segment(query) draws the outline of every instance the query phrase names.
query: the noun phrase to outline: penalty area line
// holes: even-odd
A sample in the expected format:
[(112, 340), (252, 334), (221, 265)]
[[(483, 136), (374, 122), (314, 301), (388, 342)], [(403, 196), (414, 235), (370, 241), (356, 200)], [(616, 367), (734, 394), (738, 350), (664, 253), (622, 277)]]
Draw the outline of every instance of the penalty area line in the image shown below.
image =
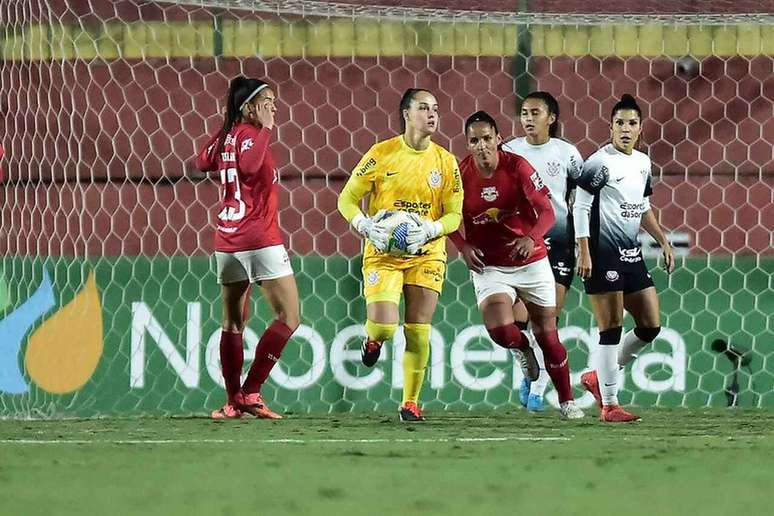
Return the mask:
[(571, 441), (570, 437), (511, 436), (493, 437), (441, 438), (406, 438), (334, 439), (307, 439), (289, 438), (267, 439), (126, 439), (113, 440), (69, 439), (0, 439), (0, 444), (35, 445), (74, 445), (104, 444), (131, 445), (202, 444), (307, 444), (350, 444), (401, 443), (481, 443), (519, 441), (535, 442), (546, 441)]

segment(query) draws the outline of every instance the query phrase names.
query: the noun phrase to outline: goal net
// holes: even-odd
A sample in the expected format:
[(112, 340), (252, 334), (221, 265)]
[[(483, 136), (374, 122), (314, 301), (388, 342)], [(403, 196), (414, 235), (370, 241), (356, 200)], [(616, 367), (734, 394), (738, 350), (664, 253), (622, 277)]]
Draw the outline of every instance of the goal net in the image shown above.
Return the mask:
[[(0, 79), (2, 166), (0, 251), (0, 417), (48, 417), (147, 414), (201, 414), (223, 403), (218, 352), (220, 301), (211, 254), (219, 182), (193, 170), (193, 155), (219, 125), (228, 81), (238, 74), (267, 79), (279, 94), (278, 130), (272, 147), (281, 177), (280, 219), (299, 284), (303, 321), (263, 390), (275, 409), (296, 413), (363, 410), (393, 411), (401, 396), (401, 330), (373, 370), (358, 364), (365, 312), (360, 271), (360, 242), (335, 210), (337, 195), (360, 156), (376, 141), (398, 133), (397, 105), (405, 88), (419, 86), (433, 90), (441, 104), (442, 122), (436, 141), (462, 158), (465, 154), (462, 121), (479, 108), (494, 114), (505, 137), (521, 134), (516, 114), (519, 98), (534, 89), (547, 90), (560, 99), (562, 134), (587, 157), (609, 138), (607, 116), (615, 100), (627, 91), (641, 100), (646, 116), (643, 139), (654, 164), (654, 203), (679, 255), (677, 272), (669, 276), (655, 266), (659, 249), (644, 241), (661, 301), (663, 332), (626, 371), (621, 401), (644, 406), (774, 406), (774, 307), (772, 237), (774, 226), (774, 18), (759, 1), (701, 2), (618, 1), (553, 0), (476, 2), (417, 0), (404, 7), (322, 2), (224, 0), (179, 2), (59, 0), (11, 1), (0, 5)], [(464, 263), (451, 251), (447, 282), (434, 320), (429, 373), (421, 397), (428, 410), (515, 409), (520, 373), (509, 355), (486, 338)], [(577, 278), (560, 321), (560, 334), (569, 351), (573, 382), (593, 363), (598, 332)], [(246, 364), (271, 314), (256, 293), (246, 335)]]

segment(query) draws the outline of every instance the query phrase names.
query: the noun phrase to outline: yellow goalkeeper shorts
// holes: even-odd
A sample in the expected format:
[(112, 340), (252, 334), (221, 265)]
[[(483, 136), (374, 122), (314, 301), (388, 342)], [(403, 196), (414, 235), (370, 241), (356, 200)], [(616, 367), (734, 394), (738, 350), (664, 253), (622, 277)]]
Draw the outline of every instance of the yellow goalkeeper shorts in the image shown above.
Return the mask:
[(386, 256), (365, 257), (363, 265), (364, 293), (367, 304), (379, 301), (389, 301), (399, 304), (404, 285), (413, 285), (426, 288), (441, 293), (447, 264), (441, 260), (421, 257), (417, 258), (405, 259)]

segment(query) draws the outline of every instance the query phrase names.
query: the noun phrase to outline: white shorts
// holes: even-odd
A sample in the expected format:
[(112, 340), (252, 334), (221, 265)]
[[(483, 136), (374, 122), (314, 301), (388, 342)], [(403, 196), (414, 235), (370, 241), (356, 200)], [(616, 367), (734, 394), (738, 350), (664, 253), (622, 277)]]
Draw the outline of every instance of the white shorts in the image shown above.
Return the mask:
[(293, 270), (284, 245), (276, 245), (255, 250), (241, 251), (231, 253), (227, 252), (215, 252), (217, 267), (217, 279), (219, 284), (228, 284), (248, 280), (252, 283), (293, 275)]
[(556, 306), (556, 290), (554, 277), (548, 257), (534, 262), (523, 266), (509, 267), (486, 266), (481, 274), (471, 271), (471, 277), (474, 287), (478, 306), (489, 296), (502, 293), (507, 294), (514, 304), (518, 298), (539, 306), (550, 307)]

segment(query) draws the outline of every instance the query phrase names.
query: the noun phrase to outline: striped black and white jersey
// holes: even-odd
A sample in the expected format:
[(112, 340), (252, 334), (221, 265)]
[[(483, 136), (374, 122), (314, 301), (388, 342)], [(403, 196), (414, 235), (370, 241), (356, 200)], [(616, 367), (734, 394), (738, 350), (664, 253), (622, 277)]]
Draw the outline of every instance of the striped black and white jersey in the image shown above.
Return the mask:
[(603, 267), (607, 269), (618, 269), (625, 265), (642, 261), (641, 247), (638, 238), (642, 215), (650, 209), (651, 181), (651, 161), (647, 155), (634, 149), (630, 156), (618, 150), (611, 144), (607, 144), (587, 159), (580, 177), (573, 210), (576, 237), (588, 237), (594, 267)]
[(551, 138), (543, 145), (533, 145), (528, 143), (525, 137), (518, 137), (506, 143), (502, 147), (505, 151), (517, 154), (525, 158), (538, 172), (545, 185), (549, 188), (556, 221), (545, 237), (546, 246), (552, 251), (559, 249), (566, 249), (573, 250), (575, 244), (572, 215), (568, 208), (568, 204), (577, 180), (581, 174), (583, 163), (581, 156), (575, 146), (559, 138)]

